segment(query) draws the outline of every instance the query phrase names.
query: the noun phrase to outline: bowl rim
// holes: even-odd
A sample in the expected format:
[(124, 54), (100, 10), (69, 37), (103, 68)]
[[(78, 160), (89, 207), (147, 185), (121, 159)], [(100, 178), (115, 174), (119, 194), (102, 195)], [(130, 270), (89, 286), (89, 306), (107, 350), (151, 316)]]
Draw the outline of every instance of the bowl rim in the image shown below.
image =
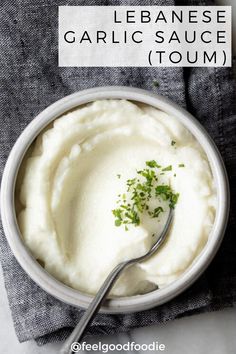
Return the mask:
[(16, 219), (14, 202), (15, 184), (19, 168), (25, 153), (35, 138), (45, 126), (66, 112), (79, 106), (100, 99), (125, 99), (145, 103), (163, 111), (175, 117), (194, 135), (206, 153), (209, 160), (216, 185), (218, 205), (212, 231), (207, 243), (202, 251), (192, 264), (177, 280), (165, 287), (143, 295), (115, 298), (107, 300), (101, 308), (101, 313), (125, 313), (146, 310), (169, 301), (188, 288), (206, 269), (215, 255), (222, 241), (227, 223), (229, 211), (229, 185), (226, 170), (221, 156), (214, 142), (200, 123), (187, 111), (167, 98), (152, 92), (137, 88), (122, 86), (105, 86), (78, 91), (57, 101), (49, 106), (40, 113), (28, 124), (15, 143), (10, 153), (4, 169), (1, 186), (1, 206), (2, 222), (5, 235), (12, 251), (20, 265), (30, 277), (46, 292), (65, 303), (78, 307), (87, 308), (93, 297), (83, 293), (63, 284), (48, 273), (35, 259), (25, 245), (21, 237)]

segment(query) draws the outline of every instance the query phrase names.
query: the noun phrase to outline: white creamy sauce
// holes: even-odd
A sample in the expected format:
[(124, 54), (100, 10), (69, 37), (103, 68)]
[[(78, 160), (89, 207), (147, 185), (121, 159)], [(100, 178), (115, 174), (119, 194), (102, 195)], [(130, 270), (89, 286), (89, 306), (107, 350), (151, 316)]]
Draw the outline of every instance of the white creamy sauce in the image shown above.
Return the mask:
[[(59, 280), (76, 289), (92, 294), (96, 293), (111, 270), (120, 262), (146, 253), (150, 248), (153, 241), (152, 234), (161, 232), (167, 216), (167, 210), (157, 219), (143, 218), (139, 226), (130, 225), (128, 232), (122, 227), (115, 227), (112, 210), (117, 207), (117, 197), (119, 193), (125, 192), (127, 179), (135, 177), (138, 169), (143, 169), (147, 160), (155, 160), (162, 166), (172, 165), (172, 171), (168, 171), (160, 176), (160, 183), (170, 185), (174, 191), (179, 193), (179, 198), (174, 211), (174, 219), (167, 240), (164, 245), (152, 258), (125, 271), (112, 290), (113, 295), (131, 295), (146, 292), (156, 287), (163, 287), (177, 279), (191, 264), (206, 244), (214, 219), (216, 204), (216, 195), (213, 179), (207, 158), (199, 144), (187, 129), (174, 118), (150, 106), (136, 104), (123, 100), (100, 100), (75, 110), (55, 120), (52, 126), (40, 134), (25, 162), (18, 185), (20, 192), (20, 209), (18, 213), (18, 221), (23, 239), (35, 257), (44, 264), (45, 269)], [(184, 164), (185, 168), (180, 168), (178, 164)]]

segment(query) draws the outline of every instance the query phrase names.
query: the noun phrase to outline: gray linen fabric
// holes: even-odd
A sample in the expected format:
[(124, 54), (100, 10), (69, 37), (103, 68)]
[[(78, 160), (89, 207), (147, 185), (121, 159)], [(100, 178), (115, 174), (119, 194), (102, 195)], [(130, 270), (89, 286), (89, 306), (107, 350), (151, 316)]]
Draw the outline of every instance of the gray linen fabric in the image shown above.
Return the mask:
[[(122, 85), (139, 87), (153, 91), (168, 97), (186, 108), (196, 116), (206, 128), (218, 146), (225, 160), (231, 182), (232, 206), (235, 207), (236, 193), (236, 152), (235, 148), (236, 132), (235, 79), (231, 68), (100, 68), (57, 68), (57, 5), (170, 5), (203, 4), (207, 2), (193, 1), (121, 1), (117, 0), (99, 1), (66, 1), (40, 0), (36, 2), (29, 0), (2, 0), (0, 7), (0, 98), (1, 136), (0, 169), (2, 173), (9, 152), (18, 136), (33, 117), (51, 103), (66, 95), (85, 88), (108, 85)], [(206, 311), (210, 311), (232, 306), (236, 296), (236, 264), (235, 216), (231, 213), (230, 221), (223, 244), (215, 259), (202, 277), (189, 289), (172, 301), (151, 310), (134, 314), (118, 315), (98, 315), (90, 327), (90, 334), (113, 333), (119, 331), (127, 331), (131, 328), (165, 322), (176, 318)], [(64, 304), (46, 293), (33, 282), (21, 268), (14, 257), (1, 230), (0, 241), (0, 255), (11, 312), (17, 336), (21, 342), (31, 339), (36, 339), (38, 344), (64, 339), (80, 318), (83, 311)], [(153, 85), (154, 79), (160, 83), (158, 88)]]

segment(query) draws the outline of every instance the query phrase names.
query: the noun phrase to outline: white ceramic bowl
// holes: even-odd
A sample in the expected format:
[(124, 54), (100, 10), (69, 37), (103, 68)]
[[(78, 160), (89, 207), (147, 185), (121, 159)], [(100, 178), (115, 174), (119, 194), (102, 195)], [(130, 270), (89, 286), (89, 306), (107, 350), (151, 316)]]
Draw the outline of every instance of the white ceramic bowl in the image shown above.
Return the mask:
[(23, 243), (16, 219), (14, 203), (14, 193), (17, 174), (22, 160), (26, 151), (42, 129), (55, 119), (69, 110), (92, 101), (102, 99), (126, 99), (141, 102), (155, 107), (175, 117), (189, 129), (204, 149), (208, 157), (216, 185), (218, 204), (214, 225), (208, 241), (204, 249), (185, 273), (172, 283), (164, 288), (142, 295), (110, 299), (104, 304), (102, 311), (108, 313), (122, 313), (140, 311), (165, 303), (176, 296), (190, 286), (202, 273), (210, 263), (219, 247), (223, 237), (228, 218), (229, 204), (229, 195), (228, 180), (222, 159), (215, 145), (200, 123), (191, 116), (187, 111), (165, 98), (150, 92), (135, 88), (110, 86), (90, 89), (72, 94), (54, 103), (38, 115), (25, 129), (16, 142), (9, 156), (3, 175), (1, 191), (2, 219), (4, 230), (9, 244), (16, 258), (22, 267), (35, 282), (50, 294), (64, 302), (76, 306), (87, 308), (91, 300), (91, 296), (86, 295), (63, 284), (48, 274), (33, 257)]

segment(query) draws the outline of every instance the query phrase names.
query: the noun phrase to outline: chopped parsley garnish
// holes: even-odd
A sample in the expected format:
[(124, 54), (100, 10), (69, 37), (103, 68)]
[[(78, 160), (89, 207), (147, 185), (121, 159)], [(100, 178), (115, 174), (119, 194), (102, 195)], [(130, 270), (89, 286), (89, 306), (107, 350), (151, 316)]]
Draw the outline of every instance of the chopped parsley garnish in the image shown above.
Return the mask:
[(173, 192), (170, 186), (166, 185), (160, 185), (155, 188), (155, 193), (156, 197), (159, 196), (161, 196), (163, 200), (168, 200), (169, 202), (169, 207), (173, 209), (178, 200), (179, 194), (180, 193), (173, 193)]
[(170, 165), (162, 169), (162, 171), (172, 171), (172, 165)]
[(181, 168), (184, 167), (186, 166), (182, 163), (177, 166)]
[(153, 218), (155, 218), (159, 216), (161, 212), (164, 212), (164, 209), (163, 208), (159, 206), (160, 207), (155, 208), (153, 212), (150, 213), (150, 216)]
[(158, 163), (154, 160), (150, 160), (152, 161), (146, 161), (146, 166), (150, 167), (151, 168), (156, 168), (154, 167), (159, 168), (161, 167), (161, 166), (157, 164)]
[(119, 175), (118, 173), (117, 176), (120, 180), (121, 176), (120, 173)]
[(176, 141), (172, 140), (171, 142), (171, 146), (174, 146), (176, 143)]
[(116, 219), (115, 222), (115, 226), (120, 226), (122, 222), (122, 220), (118, 219)]
[[(116, 203), (120, 206), (112, 211), (115, 218), (115, 226), (119, 226), (124, 225), (127, 232), (128, 226), (126, 225), (132, 224), (136, 226), (140, 225), (141, 219), (144, 214), (148, 215), (151, 218), (158, 218), (160, 214), (164, 212), (163, 207), (159, 205), (161, 201), (167, 201), (170, 208), (174, 208), (178, 200), (179, 194), (174, 192), (169, 185), (158, 185), (158, 171), (168, 171), (172, 170), (172, 166), (169, 166), (161, 170), (161, 166), (154, 160), (146, 161), (146, 168), (137, 171), (137, 176), (131, 179), (128, 179), (126, 183), (127, 188), (126, 193), (120, 194), (118, 195), (119, 199)], [(120, 174), (116, 176), (119, 178)], [(152, 207), (154, 203), (156, 206)], [(163, 175), (163, 172), (159, 173)], [(151, 199), (153, 203), (150, 203)]]

